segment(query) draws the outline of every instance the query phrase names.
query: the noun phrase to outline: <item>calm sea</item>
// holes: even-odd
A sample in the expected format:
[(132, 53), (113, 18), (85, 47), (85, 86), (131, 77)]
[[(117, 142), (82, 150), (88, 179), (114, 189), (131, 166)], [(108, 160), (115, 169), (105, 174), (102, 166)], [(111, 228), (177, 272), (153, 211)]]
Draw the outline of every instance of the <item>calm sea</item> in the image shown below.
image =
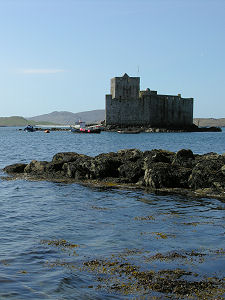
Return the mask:
[[(142, 293), (132, 293), (125, 295), (99, 283), (99, 275), (107, 278), (108, 274), (100, 274), (83, 268), (85, 262), (92, 260), (105, 260), (114, 257), (125, 257), (125, 252), (130, 253), (126, 258), (129, 262), (144, 268), (157, 270), (179, 268), (193, 272), (198, 279), (211, 276), (224, 277), (225, 270), (224, 257), (225, 250), (224, 239), (225, 224), (224, 203), (214, 199), (194, 199), (178, 196), (159, 196), (141, 191), (94, 188), (87, 187), (77, 184), (59, 184), (50, 182), (17, 180), (13, 181), (0, 180), (0, 299), (134, 299), (138, 299)], [(71, 151), (94, 156), (100, 153), (132, 148), (137, 148), (141, 150), (166, 149), (174, 151), (184, 148), (200, 154), (210, 152), (225, 153), (225, 130), (221, 133), (155, 133), (131, 135), (103, 132), (99, 135), (81, 135), (68, 132), (52, 132), (48, 134), (41, 132), (27, 133), (14, 128), (0, 128), (0, 169), (12, 163), (21, 162), (27, 163), (33, 159), (40, 160), (51, 160), (52, 156), (58, 152)], [(145, 260), (158, 253), (165, 255), (175, 251), (186, 255), (187, 260)], [(188, 253), (202, 253), (201, 258), (190, 255)], [(146, 297), (153, 295), (147, 293)]]

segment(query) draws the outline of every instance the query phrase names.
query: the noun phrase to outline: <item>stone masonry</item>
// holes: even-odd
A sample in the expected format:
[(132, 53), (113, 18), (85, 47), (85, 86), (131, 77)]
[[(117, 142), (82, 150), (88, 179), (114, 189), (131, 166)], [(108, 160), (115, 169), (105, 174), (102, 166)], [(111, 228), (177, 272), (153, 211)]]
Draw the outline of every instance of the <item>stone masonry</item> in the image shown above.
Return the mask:
[(116, 77), (111, 79), (111, 94), (106, 96), (106, 125), (129, 126), (145, 126), (162, 128), (169, 127), (177, 127), (181, 128), (191, 126), (193, 123), (193, 98), (182, 98), (180, 94), (176, 96), (172, 95), (161, 95), (157, 94), (157, 91), (153, 91), (147, 88), (145, 91), (140, 91), (140, 77), (130, 77), (125, 73), (123, 77)]

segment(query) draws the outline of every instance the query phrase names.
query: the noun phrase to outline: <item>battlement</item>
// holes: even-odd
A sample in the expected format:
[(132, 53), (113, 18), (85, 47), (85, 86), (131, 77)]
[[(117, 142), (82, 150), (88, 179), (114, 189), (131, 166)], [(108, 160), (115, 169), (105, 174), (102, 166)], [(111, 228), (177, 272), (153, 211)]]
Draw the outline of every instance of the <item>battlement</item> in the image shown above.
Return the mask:
[(139, 92), (139, 98), (144, 98), (142, 97), (153, 95), (157, 95), (157, 91), (150, 90), (148, 87), (146, 90), (142, 91)]

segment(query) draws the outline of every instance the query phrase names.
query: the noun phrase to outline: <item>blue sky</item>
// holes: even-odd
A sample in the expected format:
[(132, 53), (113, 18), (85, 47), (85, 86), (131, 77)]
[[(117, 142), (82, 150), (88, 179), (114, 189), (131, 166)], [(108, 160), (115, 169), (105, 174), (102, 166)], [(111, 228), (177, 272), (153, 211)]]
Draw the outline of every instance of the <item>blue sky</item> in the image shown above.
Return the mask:
[(225, 117), (224, 109), (225, 97), (225, 0), (0, 0), (0, 116), (7, 116), (18, 115), (26, 117), (34, 116), (55, 111), (65, 111), (78, 112), (96, 109), (103, 109), (105, 105), (105, 94), (110, 93), (110, 78), (128, 73), (129, 76), (141, 76), (141, 89), (149, 88), (164, 94), (176, 94), (181, 93), (183, 97), (191, 97), (195, 98), (194, 111), (194, 117)]

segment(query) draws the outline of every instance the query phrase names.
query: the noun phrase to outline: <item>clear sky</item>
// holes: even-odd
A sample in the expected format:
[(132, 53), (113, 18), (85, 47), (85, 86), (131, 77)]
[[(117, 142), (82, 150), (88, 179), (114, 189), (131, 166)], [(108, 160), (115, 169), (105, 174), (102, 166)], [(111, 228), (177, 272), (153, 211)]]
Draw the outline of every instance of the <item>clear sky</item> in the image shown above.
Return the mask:
[(176, 94), (181, 93), (183, 97), (191, 97), (195, 98), (194, 111), (194, 117), (225, 117), (225, 0), (0, 0), (0, 116), (7, 116), (18, 115), (26, 117), (30, 117), (55, 111), (63, 111), (78, 112), (96, 109), (103, 109), (105, 105), (105, 94), (110, 93), (110, 78), (128, 73), (129, 76), (141, 76), (141, 89), (149, 88), (164, 94)]

